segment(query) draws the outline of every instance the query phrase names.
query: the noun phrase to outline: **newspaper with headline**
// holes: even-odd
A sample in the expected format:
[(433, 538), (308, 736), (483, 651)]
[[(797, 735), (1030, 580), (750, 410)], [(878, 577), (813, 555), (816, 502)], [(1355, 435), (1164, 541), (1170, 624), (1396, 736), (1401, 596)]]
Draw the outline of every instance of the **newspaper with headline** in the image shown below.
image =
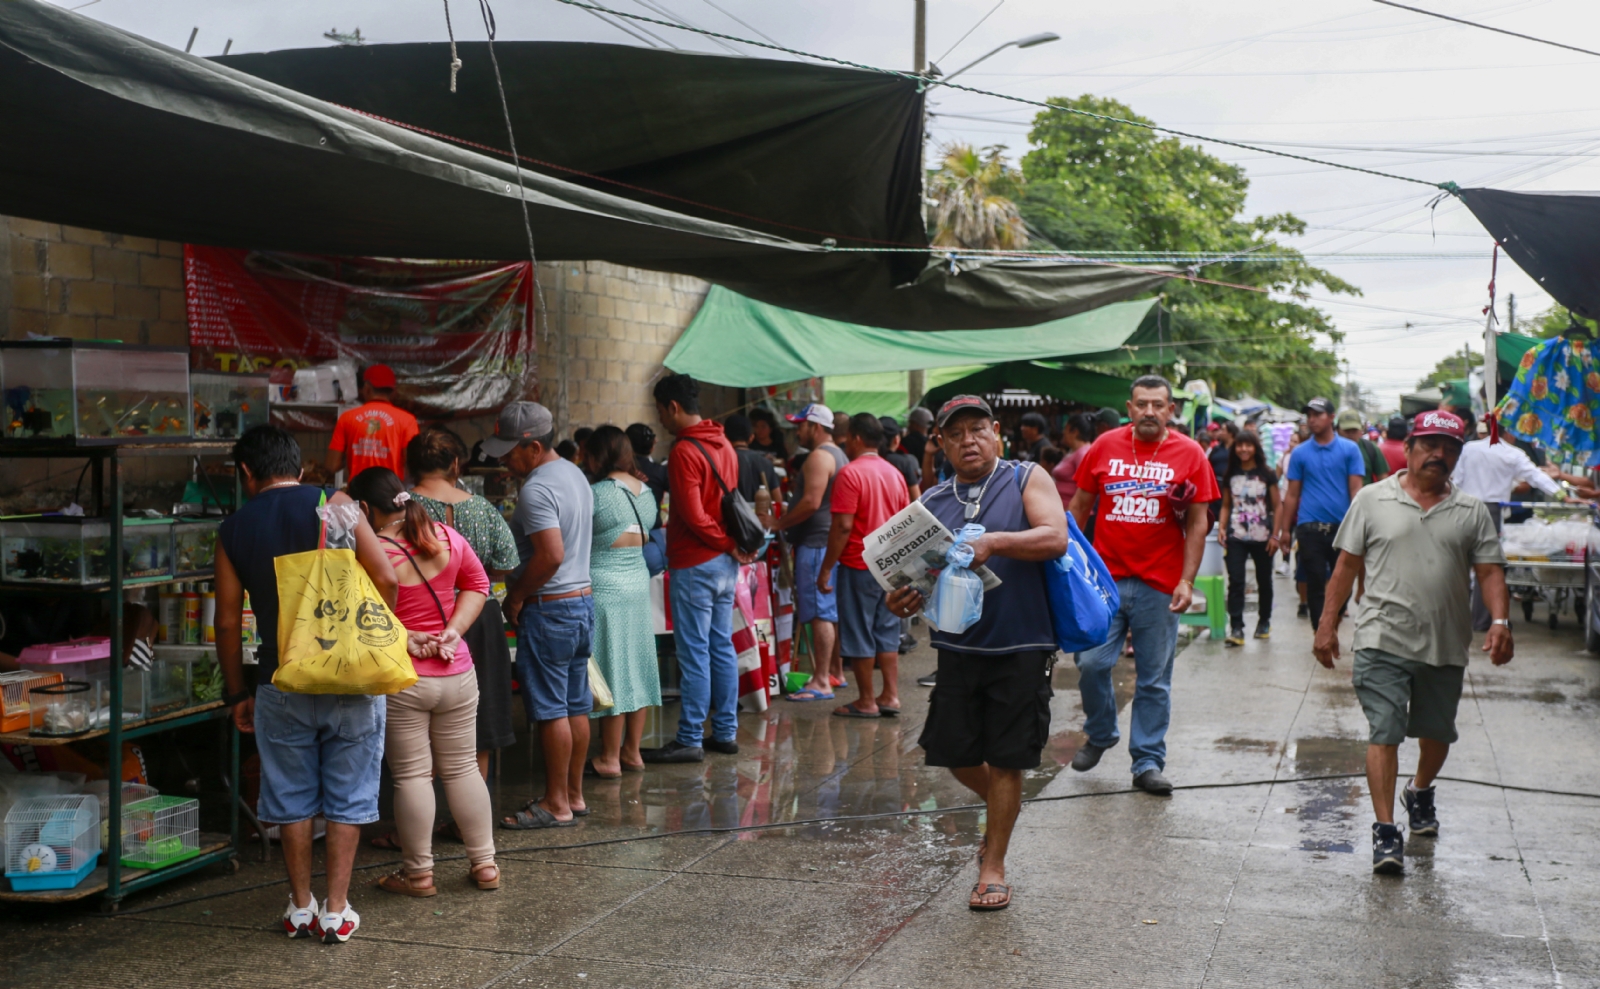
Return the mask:
[[(955, 542), (954, 536), (919, 500), (913, 502), (864, 538), (863, 553), (869, 570), (885, 592), (912, 585), (926, 597), (930, 594), (938, 574), (946, 565), (946, 552)], [(982, 580), (986, 594), (1003, 583), (986, 566), (972, 568)]]

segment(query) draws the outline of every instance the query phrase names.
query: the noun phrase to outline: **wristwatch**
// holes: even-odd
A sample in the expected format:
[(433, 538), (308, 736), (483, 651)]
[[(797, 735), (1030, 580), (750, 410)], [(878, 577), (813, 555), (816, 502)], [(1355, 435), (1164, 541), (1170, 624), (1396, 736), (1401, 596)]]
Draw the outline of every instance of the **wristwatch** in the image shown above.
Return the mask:
[(1509, 629), (1511, 626), (1511, 621), (1508, 619), (1493, 619), (1490, 626), (1497, 625), (1501, 625), (1505, 626)]

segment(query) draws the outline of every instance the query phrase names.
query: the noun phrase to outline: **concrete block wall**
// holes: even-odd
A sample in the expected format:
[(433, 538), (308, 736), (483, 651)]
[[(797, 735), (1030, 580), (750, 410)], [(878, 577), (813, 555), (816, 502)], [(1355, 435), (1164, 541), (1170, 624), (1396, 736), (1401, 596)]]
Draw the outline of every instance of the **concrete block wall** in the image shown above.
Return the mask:
[(188, 345), (181, 243), (128, 236), (18, 218), (0, 217), (0, 339), (25, 339), (29, 333), (85, 339), (111, 339), (129, 343), (182, 346)]

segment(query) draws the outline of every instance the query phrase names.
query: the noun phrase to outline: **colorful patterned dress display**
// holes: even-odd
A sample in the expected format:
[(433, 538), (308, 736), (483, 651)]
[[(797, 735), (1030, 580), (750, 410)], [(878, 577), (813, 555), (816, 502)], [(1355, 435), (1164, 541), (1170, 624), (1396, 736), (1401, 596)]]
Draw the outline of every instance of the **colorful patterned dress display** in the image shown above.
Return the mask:
[(1553, 461), (1578, 464), (1587, 467), (1600, 466), (1600, 438), (1595, 431), (1595, 411), (1600, 405), (1600, 342), (1555, 337), (1524, 354), (1515, 379), (1496, 411), (1501, 430), (1544, 448)]

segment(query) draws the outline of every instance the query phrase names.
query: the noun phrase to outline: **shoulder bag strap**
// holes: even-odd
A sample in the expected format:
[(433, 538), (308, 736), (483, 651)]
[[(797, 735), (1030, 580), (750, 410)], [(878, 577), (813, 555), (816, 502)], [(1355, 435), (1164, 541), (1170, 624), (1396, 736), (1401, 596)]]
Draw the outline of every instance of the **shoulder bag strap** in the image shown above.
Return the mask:
[(691, 442), (697, 447), (705, 458), (715, 479), (725, 495), (729, 494), (729, 488), (722, 480), (713, 461), (705, 447), (697, 439), (689, 438)]
[(403, 545), (389, 537), (385, 536), (379, 538), (400, 550), (423, 580), (423, 584), (435, 602), (444, 623), (448, 626), (449, 618), (442, 606), (442, 602), (427, 577), (423, 574), (412, 555)]

